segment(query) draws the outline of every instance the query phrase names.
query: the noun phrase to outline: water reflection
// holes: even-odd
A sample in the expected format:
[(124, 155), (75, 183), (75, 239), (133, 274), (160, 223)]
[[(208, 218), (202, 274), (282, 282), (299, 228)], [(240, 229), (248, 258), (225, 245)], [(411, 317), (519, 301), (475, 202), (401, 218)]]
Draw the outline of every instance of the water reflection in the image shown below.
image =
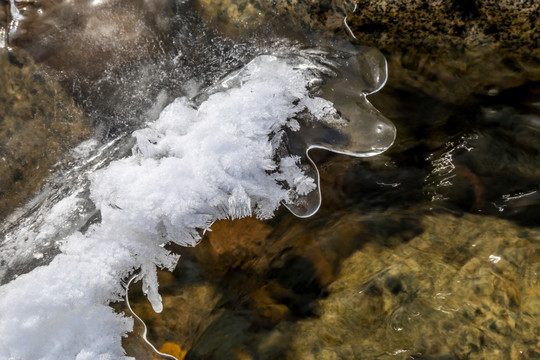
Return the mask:
[(444, 150), (431, 154), (429, 158), (433, 167), (432, 173), (426, 178), (428, 183), (427, 191), (437, 200), (458, 204), (463, 210), (492, 214), (510, 218), (520, 222), (533, 225), (537, 224), (536, 219), (530, 217), (539, 205), (537, 199), (539, 171), (538, 164), (540, 126), (538, 109), (528, 105), (530, 101), (526, 96), (521, 103), (518, 99), (521, 94), (534, 93), (538, 84), (531, 84), (524, 87), (505, 91), (495, 97), (482, 98), (469, 110), (473, 113), (463, 120), (471, 119), (461, 133), (446, 144)]

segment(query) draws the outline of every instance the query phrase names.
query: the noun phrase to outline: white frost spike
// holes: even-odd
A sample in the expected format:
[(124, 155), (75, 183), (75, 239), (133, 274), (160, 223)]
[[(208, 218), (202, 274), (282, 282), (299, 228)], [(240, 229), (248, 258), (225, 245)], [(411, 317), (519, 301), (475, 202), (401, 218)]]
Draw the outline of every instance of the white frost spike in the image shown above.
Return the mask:
[(252, 215), (251, 206), (251, 201), (248, 195), (242, 187), (237, 187), (232, 191), (231, 195), (228, 200), (229, 208), (229, 213), (232, 219), (247, 217)]
[(101, 211), (102, 221), (90, 227), (85, 234), (76, 233), (66, 238), (60, 254), (47, 266), (37, 268), (0, 288), (0, 359), (121, 359), (125, 357), (120, 337), (132, 329), (132, 320), (114, 312), (107, 304), (123, 297), (122, 281), (138, 268), (149, 300), (156, 311), (162, 310), (155, 270), (158, 266), (172, 269), (178, 257), (162, 247), (164, 242), (171, 241), (194, 246), (199, 238), (199, 231), (217, 219), (247, 216), (253, 212), (261, 218), (269, 218), (283, 200), (288, 199), (290, 193), (276, 182), (280, 170), (273, 158), (278, 142), (270, 143), (270, 133), (283, 127), (304, 108), (294, 102), (309, 95), (306, 86), (317, 74), (296, 68), (280, 57), (261, 56), (245, 67), (243, 86), (232, 87), (210, 96), (196, 108), (186, 99), (177, 99), (164, 110), (157, 121), (147, 128), (136, 132), (137, 145), (131, 157), (112, 162), (108, 167), (92, 175), (91, 198)]
[(299, 195), (305, 195), (315, 190), (317, 186), (314, 179), (306, 175), (298, 166), (300, 162), (300, 156), (288, 156), (281, 159), (279, 167), (280, 171), (280, 175), (277, 176), (277, 180), (281, 180), (287, 182), (288, 186), (295, 192)]
[(143, 292), (147, 297), (151, 304), (153, 309), (157, 313), (161, 313), (163, 310), (162, 299), (158, 291), (158, 287), (157, 270), (155, 264), (143, 264), (141, 267), (141, 271), (144, 275), (143, 280), (143, 284), (142, 288)]

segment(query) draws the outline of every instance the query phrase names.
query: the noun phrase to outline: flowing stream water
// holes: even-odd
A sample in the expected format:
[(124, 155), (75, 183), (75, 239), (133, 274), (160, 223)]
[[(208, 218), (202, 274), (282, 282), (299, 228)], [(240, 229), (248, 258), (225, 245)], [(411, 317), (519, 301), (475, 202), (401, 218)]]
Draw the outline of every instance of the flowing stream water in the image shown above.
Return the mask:
[[(432, 92), (433, 83), (418, 87), (423, 62), (362, 45), (347, 35), (345, 24), (340, 34), (311, 33), (283, 19), (261, 16), (255, 27), (227, 21), (206, 22), (206, 1), (93, 1), (27, 2), (12, 0), (0, 12), (0, 52), (14, 84), (42, 73), (56, 100), (65, 95), (61, 108), (88, 124), (79, 133), (47, 129), (47, 125), (31, 126), (32, 139), (46, 139), (28, 154), (51, 164), (45, 175), (28, 166), (11, 179), (38, 177), (35, 194), (8, 203), (9, 191), (2, 189), (8, 211), (0, 225), (0, 359), (117, 359), (126, 354), (137, 359), (169, 358), (185, 359), (540, 359), (540, 79), (531, 76), (517, 85), (514, 80), (458, 97), (463, 79), (458, 71), (445, 73), (445, 86)], [(25, 119), (14, 110), (6, 114), (0, 134), (23, 133)], [(126, 292), (132, 309), (146, 324), (149, 344), (142, 339), (142, 325), (134, 321), (123, 297), (127, 282), (135, 273), (135, 281)], [(500, 68), (488, 68), (494, 78), (518, 66), (492, 59)], [(2, 93), (5, 109), (12, 109), (14, 91)], [(23, 158), (3, 144), (3, 160)], [(67, 121), (55, 106), (51, 122)], [(393, 75), (398, 62), (411, 77)], [(45, 99), (46, 90), (34, 92)], [(19, 144), (31, 142), (22, 136)]]

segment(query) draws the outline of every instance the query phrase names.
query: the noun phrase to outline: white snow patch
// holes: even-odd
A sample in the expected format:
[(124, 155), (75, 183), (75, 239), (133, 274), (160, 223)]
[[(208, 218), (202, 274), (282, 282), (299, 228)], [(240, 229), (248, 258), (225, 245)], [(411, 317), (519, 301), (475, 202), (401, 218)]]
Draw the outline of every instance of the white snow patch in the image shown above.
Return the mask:
[[(276, 163), (273, 157), (284, 127), (296, 128), (299, 124), (292, 118), (299, 113), (309, 111), (316, 117), (326, 116), (335, 112), (327, 101), (312, 99), (307, 89), (308, 85), (318, 81), (322, 69), (307, 57), (282, 58), (273, 56), (261, 56), (255, 59), (216, 92), (198, 106), (183, 98), (177, 99), (163, 110), (158, 120), (146, 128), (135, 132), (137, 142), (132, 156), (113, 162), (106, 168), (92, 174), (91, 197), (102, 214), (102, 223), (92, 225), (84, 234), (76, 233), (64, 239), (60, 253), (49, 265), (36, 268), (0, 288), (0, 359), (125, 359), (125, 353), (121, 346), (121, 336), (132, 330), (132, 319), (116, 313), (107, 304), (122, 299), (123, 280), (139, 268), (143, 281), (143, 287), (156, 312), (161, 310), (161, 299), (157, 290), (156, 267), (173, 269), (179, 257), (161, 246), (170, 241), (184, 245), (195, 245), (200, 238), (199, 232), (219, 219), (244, 217), (254, 214), (260, 218), (269, 218), (280, 204), (297, 193), (306, 194), (315, 188), (314, 180), (306, 176), (298, 166), (298, 158), (287, 157)], [(50, 220), (51, 226), (62, 226), (62, 220), (76, 205), (77, 199), (75, 195), (53, 209)], [(285, 190), (280, 184), (286, 182), (290, 188)]]

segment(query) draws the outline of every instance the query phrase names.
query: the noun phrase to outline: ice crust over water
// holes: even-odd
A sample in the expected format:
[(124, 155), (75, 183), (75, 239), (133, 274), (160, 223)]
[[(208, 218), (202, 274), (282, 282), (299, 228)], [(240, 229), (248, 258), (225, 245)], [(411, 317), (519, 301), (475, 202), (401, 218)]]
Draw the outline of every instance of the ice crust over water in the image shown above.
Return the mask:
[(297, 56), (282, 57), (265, 55), (257, 57), (243, 69), (196, 100), (179, 98), (165, 108), (157, 121), (134, 133), (136, 141), (132, 156), (114, 162), (91, 176), (91, 198), (101, 213), (102, 221), (91, 226), (84, 234), (78, 232), (64, 239), (60, 254), (47, 266), (39, 267), (0, 288), (0, 359), (123, 359), (121, 336), (132, 330), (132, 319), (116, 313), (108, 306), (109, 302), (120, 300), (124, 290), (123, 280), (139, 269), (145, 291), (155, 310), (161, 311), (161, 299), (158, 292), (156, 267), (173, 269), (179, 257), (164, 248), (163, 244), (171, 241), (183, 245), (195, 245), (200, 238), (200, 233), (218, 219), (254, 216), (268, 219), (280, 205), (313, 193), (319, 179), (306, 172), (301, 154), (282, 154), (287, 131), (294, 132), (300, 129), (299, 118), (338, 124), (342, 122), (331, 102), (310, 93), (323, 75), (332, 72), (320, 63), (321, 54), (305, 52)]

